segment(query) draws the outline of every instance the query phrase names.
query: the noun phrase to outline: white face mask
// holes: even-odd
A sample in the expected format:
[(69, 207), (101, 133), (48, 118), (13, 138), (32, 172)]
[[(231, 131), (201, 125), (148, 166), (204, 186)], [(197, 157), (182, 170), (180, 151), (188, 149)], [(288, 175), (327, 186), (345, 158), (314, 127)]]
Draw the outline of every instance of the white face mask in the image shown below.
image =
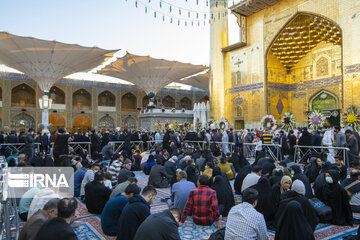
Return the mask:
[(333, 179), (330, 177), (326, 177), (325, 179), (327, 183), (332, 184), (333, 183)]

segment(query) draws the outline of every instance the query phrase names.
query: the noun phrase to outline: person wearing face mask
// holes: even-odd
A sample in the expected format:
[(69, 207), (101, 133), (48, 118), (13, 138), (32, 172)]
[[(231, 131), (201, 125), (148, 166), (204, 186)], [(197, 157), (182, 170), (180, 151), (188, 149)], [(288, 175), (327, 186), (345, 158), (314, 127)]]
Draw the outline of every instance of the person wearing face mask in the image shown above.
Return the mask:
[(353, 222), (352, 213), (349, 202), (349, 197), (344, 188), (338, 183), (339, 179), (339, 175), (338, 171), (334, 170), (329, 170), (324, 174), (325, 180), (325, 184), (323, 184), (322, 188), (320, 193), (315, 193), (322, 202), (331, 207), (332, 211), (332, 216), (333, 218), (331, 223), (337, 225), (348, 225), (352, 226)]
[(136, 194), (130, 198), (128, 204), (124, 208), (120, 217), (117, 224), (117, 240), (133, 240), (138, 229), (140, 225), (144, 222), (146, 218), (150, 216), (150, 206), (154, 200), (157, 194), (156, 190), (153, 186), (149, 185), (143, 189), (142, 195)]

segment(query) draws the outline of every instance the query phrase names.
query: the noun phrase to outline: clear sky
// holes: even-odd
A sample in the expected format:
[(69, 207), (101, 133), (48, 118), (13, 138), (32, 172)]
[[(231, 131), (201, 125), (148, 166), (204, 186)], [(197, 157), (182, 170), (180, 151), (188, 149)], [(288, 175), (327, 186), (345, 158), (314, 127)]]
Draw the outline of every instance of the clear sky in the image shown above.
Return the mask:
[[(144, 0), (138, 1), (137, 8), (135, 4), (136, 0), (0, 0), (0, 31), (5, 31), (22, 36), (31, 36), (37, 38), (87, 46), (95, 46), (107, 49), (122, 49), (138, 55), (149, 55), (153, 57), (209, 66), (209, 34), (210, 26), (208, 22), (209, 14), (207, 14), (205, 27), (203, 21), (205, 12), (209, 12), (209, 7), (205, 6), (207, 0), (199, 0), (198, 6), (195, 0), (152, 0)], [(187, 22), (187, 27), (182, 20), (179, 27), (176, 17), (187, 18), (189, 12), (183, 10), (179, 16), (179, 10), (173, 7), (171, 14), (167, 3), (200, 12), (199, 17), (202, 21), (199, 28), (196, 23), (191, 28), (191, 20)], [(163, 22), (163, 15), (159, 12), (154, 16), (154, 12), (151, 8), (166, 13), (165, 22)], [(147, 15), (145, 13), (145, 8), (142, 3), (148, 5)], [(191, 18), (196, 20), (196, 14), (192, 11)], [(174, 16), (172, 25), (169, 16)], [(162, 1), (162, 6), (160, 9), (160, 1)], [(120, 55), (125, 53), (121, 51)]]
[[(179, 17), (178, 10), (173, 8), (170, 14), (168, 4), (163, 2), (161, 8), (158, 0), (146, 0), (138, 1), (138, 9), (135, 5), (136, 0), (0, 0), (0, 31), (8, 31), (13, 34), (24, 36), (31, 36), (42, 39), (58, 41), (68, 43), (76, 43), (86, 46), (96, 46), (107, 49), (123, 49), (138, 55), (150, 55), (154, 57), (191, 63), (209, 65), (209, 24), (199, 27), (190, 27), (190, 21), (185, 28), (183, 21), (180, 27), (175, 19), (171, 25), (168, 16), (163, 24), (162, 15), (158, 12), (156, 19), (152, 10), (148, 9), (149, 13), (145, 14), (145, 9), (140, 2), (145, 3), (151, 7), (155, 8), (175, 17)], [(208, 11), (205, 0), (199, 0), (199, 5), (196, 5), (196, 0), (167, 0), (165, 1), (185, 8), (197, 10), (201, 12)], [(187, 12), (183, 11), (181, 17), (187, 17)], [(198, 18), (203, 19), (203, 15)]]

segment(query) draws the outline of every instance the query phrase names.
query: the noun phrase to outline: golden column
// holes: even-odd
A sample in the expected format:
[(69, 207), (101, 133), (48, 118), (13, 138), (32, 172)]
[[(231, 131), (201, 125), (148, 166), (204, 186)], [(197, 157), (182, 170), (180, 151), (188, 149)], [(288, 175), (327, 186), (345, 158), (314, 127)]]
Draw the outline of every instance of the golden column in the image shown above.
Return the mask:
[(210, 31), (210, 79), (209, 83), (210, 103), (211, 106), (210, 115), (215, 118), (215, 120), (225, 117), (225, 87), (224, 60), (224, 56), (221, 49), (228, 46), (228, 28), (227, 5), (227, 1), (222, 1), (210, 0), (210, 10), (212, 18), (211, 22)]

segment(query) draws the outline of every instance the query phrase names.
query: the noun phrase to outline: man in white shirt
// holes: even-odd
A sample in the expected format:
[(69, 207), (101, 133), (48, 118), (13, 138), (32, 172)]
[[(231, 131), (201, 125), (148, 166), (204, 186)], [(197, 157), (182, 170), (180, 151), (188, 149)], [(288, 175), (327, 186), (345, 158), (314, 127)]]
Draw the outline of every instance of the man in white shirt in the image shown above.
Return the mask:
[(242, 192), (246, 189), (256, 184), (260, 178), (261, 177), (262, 167), (258, 165), (257, 165), (253, 167), (252, 172), (247, 175), (244, 179), (242, 184), (241, 191)]
[(268, 240), (269, 238), (267, 231), (266, 223), (263, 215), (255, 210), (257, 203), (258, 195), (258, 191), (252, 188), (248, 188), (242, 193), (243, 203), (235, 206), (231, 209), (229, 213), (225, 231), (225, 240)]
[(85, 193), (85, 185), (90, 182), (92, 182), (94, 180), (95, 174), (100, 168), (99, 164), (93, 164), (90, 169), (87, 170), (85, 174), (81, 184), (80, 195), (81, 199), (84, 199)]

